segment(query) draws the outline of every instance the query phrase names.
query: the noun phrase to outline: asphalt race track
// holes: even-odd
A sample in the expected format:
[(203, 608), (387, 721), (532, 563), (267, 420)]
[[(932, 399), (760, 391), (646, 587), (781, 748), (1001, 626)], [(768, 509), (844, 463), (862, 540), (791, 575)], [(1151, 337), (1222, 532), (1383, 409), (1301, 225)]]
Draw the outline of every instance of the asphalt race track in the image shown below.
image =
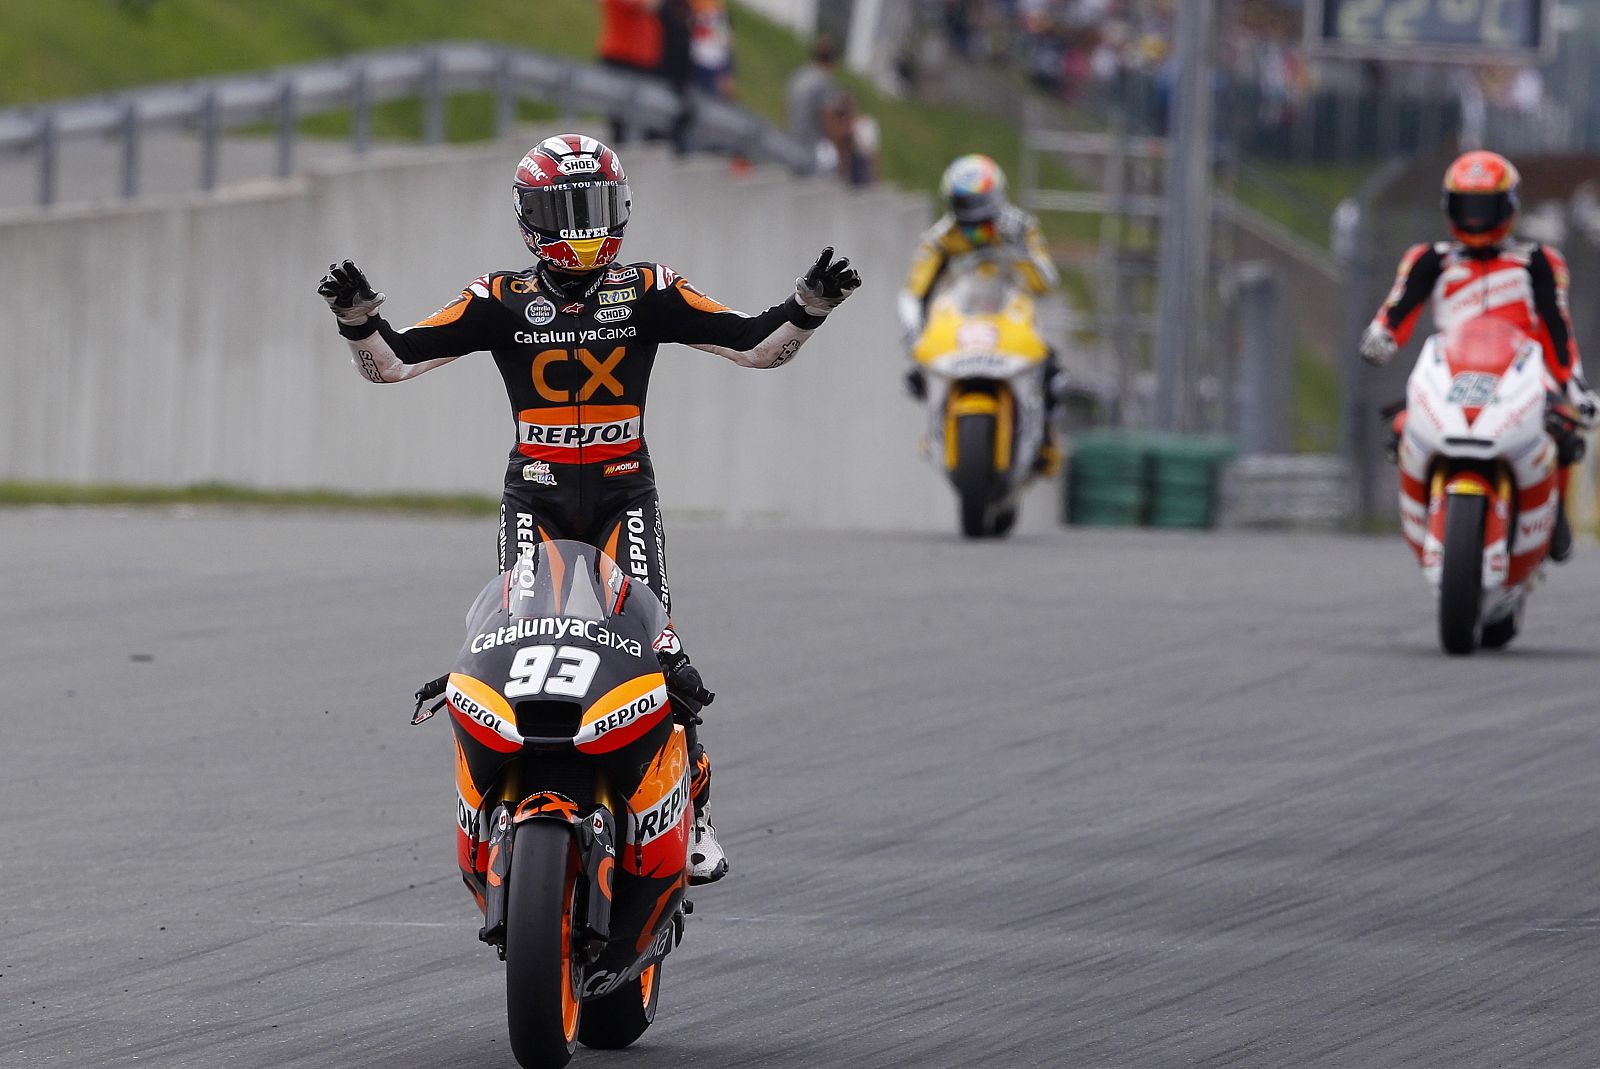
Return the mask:
[[(718, 699), (706, 731), (717, 765), (714, 812), (735, 866), (725, 883), (699, 891), (686, 942), (666, 963), (660, 1017), (638, 1046), (621, 1054), (580, 1051), (575, 1066), (856, 1067), (1538, 1066), (1594, 1069), (1600, 1052), (1600, 731), (1596, 706), (1600, 549), (1590, 545), (1534, 599), (1526, 632), (1508, 653), (1448, 661), (1437, 649), (1426, 591), (1398, 539), (1059, 531), (1006, 543), (681, 528), (670, 531), (679, 624)], [(493, 551), (492, 522), (390, 517), (40, 509), (0, 511), (0, 1065), (436, 1069), (508, 1067), (501, 965), (475, 938), (478, 916), (453, 870), (451, 762), (446, 723), (407, 727), (410, 690), (448, 665)]]

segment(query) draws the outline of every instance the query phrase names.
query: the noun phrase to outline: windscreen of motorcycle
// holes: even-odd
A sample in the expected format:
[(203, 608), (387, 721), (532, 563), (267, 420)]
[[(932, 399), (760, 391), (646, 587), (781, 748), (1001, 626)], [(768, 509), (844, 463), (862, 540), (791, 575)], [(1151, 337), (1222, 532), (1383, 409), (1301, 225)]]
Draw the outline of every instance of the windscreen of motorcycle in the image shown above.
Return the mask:
[(1013, 272), (996, 269), (963, 272), (951, 278), (935, 297), (936, 303), (946, 303), (949, 309), (965, 316), (984, 316), (999, 315), (1005, 312), (1020, 284)]
[(564, 618), (602, 622), (625, 616), (630, 631), (638, 628), (652, 639), (667, 626), (668, 612), (651, 589), (631, 578), (623, 567), (599, 548), (575, 540), (544, 541), (524, 551), (512, 568), (489, 581), (469, 609), (466, 622), (469, 633), (482, 633), (498, 615), (507, 621)]
[(513, 567), (485, 586), (470, 611), (467, 639), (452, 671), (445, 695), (455, 720), (470, 739), (502, 754), (520, 748), (525, 738), (569, 739), (583, 752), (603, 753), (618, 749), (650, 731), (669, 710), (665, 682), (652, 647), (668, 624), (667, 612), (653, 592), (595, 546), (569, 541), (549, 541), (526, 551)]

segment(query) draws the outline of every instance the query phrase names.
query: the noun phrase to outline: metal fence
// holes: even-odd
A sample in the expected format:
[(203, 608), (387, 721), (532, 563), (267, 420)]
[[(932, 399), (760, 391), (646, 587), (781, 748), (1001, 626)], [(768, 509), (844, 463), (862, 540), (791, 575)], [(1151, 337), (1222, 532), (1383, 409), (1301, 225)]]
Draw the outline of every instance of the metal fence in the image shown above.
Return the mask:
[(694, 91), (682, 97), (663, 80), (524, 50), (467, 42), (391, 51), (374, 51), (269, 71), (186, 83), (151, 86), (103, 96), (0, 110), (0, 156), (34, 155), (37, 160), (37, 204), (52, 205), (58, 194), (61, 143), (70, 139), (115, 140), (121, 147), (120, 191), (129, 199), (140, 194), (140, 140), (153, 129), (195, 134), (201, 144), (199, 186), (209, 190), (217, 185), (222, 138), (229, 130), (268, 124), (276, 130), (275, 171), (280, 177), (295, 173), (300, 121), (308, 115), (349, 108), (352, 148), (359, 153), (371, 147), (373, 106), (393, 100), (421, 99), (424, 142), (432, 144), (446, 140), (445, 101), (452, 93), (487, 92), (494, 98), (494, 133), (506, 136), (514, 126), (517, 103), (526, 99), (554, 106), (565, 116), (586, 112), (622, 116), (634, 127), (670, 128), (690, 108), (695, 143), (809, 174), (815, 163), (813, 152), (757, 115)]
[[(1382, 87), (1325, 86), (1291, 97), (1267, 92), (1251, 81), (1220, 77), (1215, 86), (1218, 142), (1221, 149), (1239, 158), (1318, 165), (1380, 162), (1395, 156), (1431, 151), (1446, 146), (1485, 144), (1507, 152), (1527, 153), (1563, 150), (1584, 144), (1589, 134), (1586, 109), (1551, 99), (1530, 112), (1486, 103), (1479, 94), (1462, 91), (1404, 92)], [(1159, 76), (1126, 70), (1098, 103), (1102, 110), (1116, 109), (1132, 132), (1156, 134), (1165, 129), (1171, 100), (1171, 89)]]

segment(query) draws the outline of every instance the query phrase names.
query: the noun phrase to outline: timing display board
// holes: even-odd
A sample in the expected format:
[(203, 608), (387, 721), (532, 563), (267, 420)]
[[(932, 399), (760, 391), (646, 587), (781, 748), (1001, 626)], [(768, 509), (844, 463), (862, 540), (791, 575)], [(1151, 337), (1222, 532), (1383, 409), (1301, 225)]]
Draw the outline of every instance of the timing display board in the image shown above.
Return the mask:
[(1554, 48), (1549, 26), (1549, 0), (1308, 0), (1306, 29), (1308, 42), (1316, 51), (1344, 56), (1424, 60), (1532, 60), (1549, 55)]

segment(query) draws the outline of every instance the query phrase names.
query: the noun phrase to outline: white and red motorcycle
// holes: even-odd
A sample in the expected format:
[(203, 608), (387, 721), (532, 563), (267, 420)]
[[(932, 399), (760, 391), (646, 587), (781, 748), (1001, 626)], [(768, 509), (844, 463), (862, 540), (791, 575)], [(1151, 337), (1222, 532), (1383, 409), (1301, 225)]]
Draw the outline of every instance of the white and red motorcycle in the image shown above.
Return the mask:
[(1402, 531), (1438, 596), (1439, 638), (1451, 655), (1504, 646), (1518, 633), (1528, 595), (1542, 575), (1560, 505), (1556, 442), (1546, 424), (1553, 417), (1579, 427), (1590, 422), (1562, 401), (1552, 409), (1550, 399), (1559, 388), (1546, 370), (1541, 344), (1503, 319), (1482, 317), (1427, 340), (1408, 382), (1405, 425), (1398, 449)]

